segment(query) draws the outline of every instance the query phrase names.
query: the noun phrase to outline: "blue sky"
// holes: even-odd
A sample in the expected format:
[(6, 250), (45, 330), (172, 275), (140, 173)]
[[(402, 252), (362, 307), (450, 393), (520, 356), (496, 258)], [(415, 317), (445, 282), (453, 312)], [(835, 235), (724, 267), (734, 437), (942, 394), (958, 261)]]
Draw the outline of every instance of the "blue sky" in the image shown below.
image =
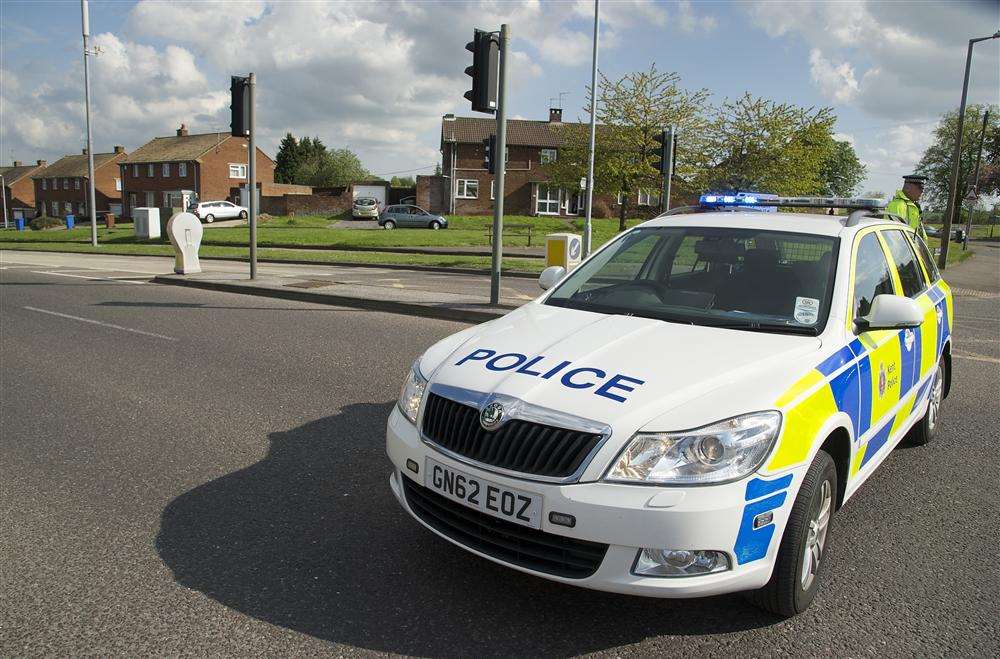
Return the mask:
[[(170, 134), (183, 121), (195, 132), (228, 129), (228, 75), (254, 69), (259, 77), (259, 123), (262, 146), (272, 152), (283, 133), (319, 135), (328, 146), (350, 146), (375, 173), (430, 173), (436, 161), (440, 116), (447, 112), (472, 115), (461, 93), (468, 87), (462, 72), (471, 56), (463, 49), (474, 27), (493, 28), (508, 21), (514, 34), (510, 115), (543, 120), (552, 98), (564, 91), (565, 118), (583, 118), (584, 88), (589, 82), (593, 2), (533, 2), (111, 2), (91, 1), (91, 34), (103, 51), (93, 62), (95, 149), (108, 150), (116, 143), (134, 149), (153, 136)], [(870, 171), (862, 190), (892, 191), (923, 151), (938, 114), (958, 104), (967, 38), (993, 33), (1000, 25), (1000, 3), (995, 1), (949, 2), (710, 2), (603, 0), (600, 67), (610, 78), (651, 65), (680, 74), (685, 87), (711, 89), (716, 102), (745, 93), (808, 106), (832, 106), (838, 116), (837, 133), (852, 141)], [(31, 160), (78, 152), (84, 142), (79, 2), (3, 0), (0, 33), (0, 143), (0, 160)], [(977, 45), (970, 102), (997, 102), (1000, 88), (1000, 41)]]

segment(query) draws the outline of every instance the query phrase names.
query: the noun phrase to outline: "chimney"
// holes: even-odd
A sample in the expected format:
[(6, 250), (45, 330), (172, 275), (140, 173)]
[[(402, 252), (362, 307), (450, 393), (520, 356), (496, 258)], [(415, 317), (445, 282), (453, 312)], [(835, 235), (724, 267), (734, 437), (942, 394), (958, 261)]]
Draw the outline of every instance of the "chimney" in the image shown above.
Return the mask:
[(182, 123), (178, 129), (176, 131), (176, 135), (180, 137), (181, 136), (187, 136), (188, 134), (188, 130), (186, 126), (186, 124)]
[(40, 159), (36, 161), (38, 167), (43, 167), (47, 165), (47, 161), (43, 159)]
[(443, 120), (446, 121), (455, 121), (456, 117), (453, 113), (449, 113), (444, 115), (443, 116)]
[(117, 154), (121, 154), (125, 152), (124, 146), (120, 145), (115, 145), (114, 148), (114, 153)]
[(549, 123), (562, 123), (562, 108), (549, 108)]
[(23, 163), (19, 160), (15, 160), (12, 162), (12, 166), (15, 167), (21, 167)]

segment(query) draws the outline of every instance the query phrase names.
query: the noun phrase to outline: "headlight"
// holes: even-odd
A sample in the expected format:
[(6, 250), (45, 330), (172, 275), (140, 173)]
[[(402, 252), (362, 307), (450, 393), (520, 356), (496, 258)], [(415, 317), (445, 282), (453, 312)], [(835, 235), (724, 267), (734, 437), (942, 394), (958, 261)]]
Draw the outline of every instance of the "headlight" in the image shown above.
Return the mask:
[(403, 414), (410, 422), (415, 424), (418, 412), (427, 383), (427, 381), (421, 374), (419, 368), (419, 359), (412, 366), (402, 386), (398, 403), (398, 407)]
[(776, 411), (765, 411), (730, 418), (708, 426), (689, 431), (661, 433), (637, 433), (606, 475), (605, 480), (635, 483), (670, 484), (698, 484), (715, 483), (739, 479), (755, 471), (770, 452), (781, 426), (781, 414)]

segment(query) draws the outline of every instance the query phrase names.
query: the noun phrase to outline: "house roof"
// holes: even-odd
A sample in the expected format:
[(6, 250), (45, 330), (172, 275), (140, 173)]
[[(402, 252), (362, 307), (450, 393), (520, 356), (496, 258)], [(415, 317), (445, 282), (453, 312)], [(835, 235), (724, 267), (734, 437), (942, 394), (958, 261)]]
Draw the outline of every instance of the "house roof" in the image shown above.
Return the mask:
[(125, 164), (159, 162), (191, 161), (196, 160), (208, 152), (232, 137), (230, 133), (208, 133), (188, 135), (159, 137), (154, 138), (133, 152), (121, 162)]
[(16, 166), (6, 166), (0, 167), (0, 176), (3, 176), (5, 185), (9, 186), (40, 168), (42, 166), (35, 164)]
[[(32, 175), (32, 179), (70, 177), (88, 177), (88, 156), (83, 154), (66, 155), (57, 161)], [(110, 153), (94, 153), (94, 166), (95, 170), (115, 160), (116, 157), (126, 155), (123, 153)]]
[[(545, 121), (527, 120), (507, 120), (507, 145), (550, 147), (558, 147), (562, 143), (557, 129), (562, 124)], [(496, 132), (496, 120), (491, 118), (456, 117), (452, 119), (446, 117), (442, 122), (442, 132), (441, 137), (443, 142), (479, 143)]]

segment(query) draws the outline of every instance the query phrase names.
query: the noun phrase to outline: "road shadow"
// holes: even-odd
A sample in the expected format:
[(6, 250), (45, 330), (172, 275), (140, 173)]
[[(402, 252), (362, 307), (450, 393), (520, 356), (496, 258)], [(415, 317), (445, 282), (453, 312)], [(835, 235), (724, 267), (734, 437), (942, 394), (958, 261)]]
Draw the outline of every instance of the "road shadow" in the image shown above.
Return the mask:
[(770, 625), (778, 621), (734, 596), (695, 600), (659, 600), (606, 594), (553, 583), (498, 566), (455, 547), (423, 528), (400, 508), (387, 484), (389, 466), (384, 453), (384, 426), (393, 403), (348, 405), (337, 414), (271, 436), (267, 456), (260, 462), (197, 487), (173, 500), (163, 512), (155, 548), (178, 582), (248, 616), (330, 641), (382, 652), (442, 657), (493, 656), (567, 656), (626, 645), (661, 635), (685, 636), (723, 633)]

